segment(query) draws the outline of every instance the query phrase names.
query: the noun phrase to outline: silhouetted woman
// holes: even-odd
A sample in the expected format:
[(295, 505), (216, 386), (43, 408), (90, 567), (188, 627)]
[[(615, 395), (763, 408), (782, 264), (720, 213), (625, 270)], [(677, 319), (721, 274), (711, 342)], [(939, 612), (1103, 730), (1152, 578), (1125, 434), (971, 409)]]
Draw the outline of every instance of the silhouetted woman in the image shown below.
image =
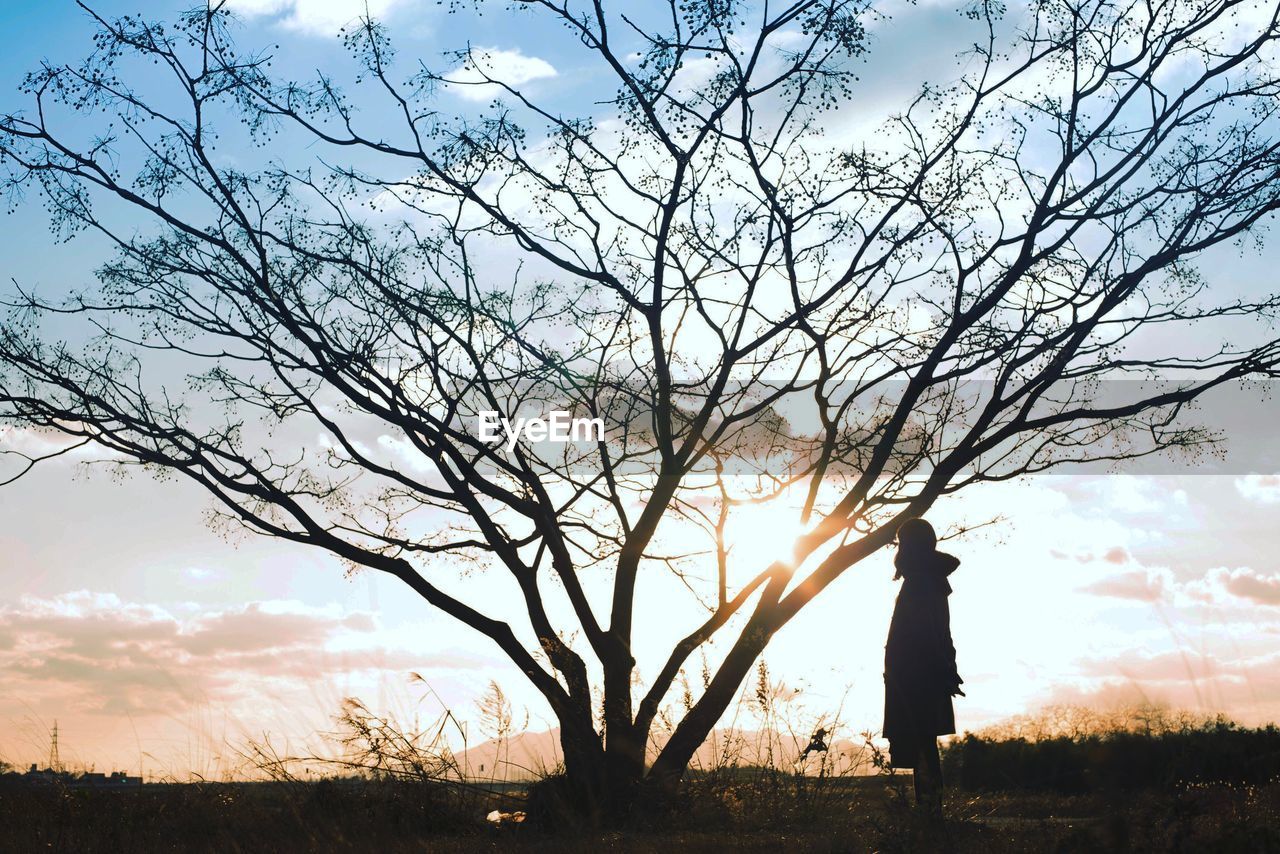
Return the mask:
[(890, 763), (896, 767), (911, 767), (914, 772), (916, 801), (938, 814), (941, 810), (941, 778), (937, 736), (955, 732), (952, 696), (962, 696), (949, 624), (948, 597), (952, 590), (947, 577), (959, 566), (959, 559), (936, 550), (936, 533), (924, 519), (910, 519), (899, 528), (895, 579), (903, 579), (889, 629), (885, 652), (886, 701), (883, 734), (890, 742)]

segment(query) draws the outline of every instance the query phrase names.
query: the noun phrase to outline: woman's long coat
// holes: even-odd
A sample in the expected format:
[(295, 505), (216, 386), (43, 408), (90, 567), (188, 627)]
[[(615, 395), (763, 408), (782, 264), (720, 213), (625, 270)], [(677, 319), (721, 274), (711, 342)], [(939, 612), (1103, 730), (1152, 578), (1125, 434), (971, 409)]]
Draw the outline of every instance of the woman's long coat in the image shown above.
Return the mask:
[(951, 696), (962, 681), (957, 672), (955, 651), (950, 631), (948, 597), (952, 589), (946, 578), (960, 563), (954, 556), (934, 551), (908, 559), (900, 554), (898, 568), (904, 580), (896, 602), (885, 648), (885, 677), (886, 695), (883, 734), (890, 742), (890, 762), (896, 766), (913, 766), (917, 747), (941, 735), (956, 732)]

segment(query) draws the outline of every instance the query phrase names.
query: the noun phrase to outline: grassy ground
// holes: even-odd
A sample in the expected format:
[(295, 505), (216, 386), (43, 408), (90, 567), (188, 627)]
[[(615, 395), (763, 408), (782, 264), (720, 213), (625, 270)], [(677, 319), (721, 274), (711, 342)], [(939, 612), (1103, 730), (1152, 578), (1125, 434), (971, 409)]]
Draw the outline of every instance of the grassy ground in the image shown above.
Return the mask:
[(414, 784), (191, 784), (147, 787), (138, 791), (0, 789), (0, 851), (274, 851), (434, 851), (629, 852), (718, 851), (917, 852), (1091, 851), (1280, 852), (1280, 783), (1263, 786), (1196, 785), (1115, 794), (949, 793), (946, 821), (940, 826), (914, 814), (900, 776), (804, 782), (799, 788), (793, 780), (692, 786), (676, 814), (647, 820), (630, 829), (606, 833), (563, 830), (553, 833), (527, 826), (490, 827), (482, 818), (490, 807), (512, 807), (475, 792), (458, 793)]

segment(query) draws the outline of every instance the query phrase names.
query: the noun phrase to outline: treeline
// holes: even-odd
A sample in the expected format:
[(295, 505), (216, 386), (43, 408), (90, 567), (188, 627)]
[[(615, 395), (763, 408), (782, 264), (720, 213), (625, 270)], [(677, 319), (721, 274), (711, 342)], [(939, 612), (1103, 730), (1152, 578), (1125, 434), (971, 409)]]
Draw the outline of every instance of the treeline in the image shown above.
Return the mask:
[(1182, 717), (1152, 720), (1148, 717), (1106, 722), (1101, 726), (1044, 727), (1027, 732), (1001, 730), (968, 734), (943, 749), (944, 774), (950, 785), (969, 790), (1041, 790), (1067, 794), (1113, 789), (1131, 789), (1202, 783), (1260, 785), (1280, 780), (1280, 730), (1273, 724), (1258, 728), (1245, 728), (1223, 717), (1192, 720)]

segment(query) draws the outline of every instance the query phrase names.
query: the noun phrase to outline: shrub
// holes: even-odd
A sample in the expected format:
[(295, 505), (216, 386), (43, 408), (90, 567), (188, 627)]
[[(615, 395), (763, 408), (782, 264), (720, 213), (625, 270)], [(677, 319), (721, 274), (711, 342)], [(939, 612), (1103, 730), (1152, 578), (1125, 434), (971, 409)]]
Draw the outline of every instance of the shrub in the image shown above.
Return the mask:
[(1244, 728), (1220, 717), (1169, 728), (1117, 728), (1066, 735), (1002, 738), (998, 733), (970, 734), (949, 744), (943, 751), (944, 772), (951, 785), (970, 790), (1030, 789), (1066, 793), (1165, 786), (1181, 783), (1220, 783), (1258, 785), (1280, 778), (1280, 731), (1273, 724), (1260, 728)]

